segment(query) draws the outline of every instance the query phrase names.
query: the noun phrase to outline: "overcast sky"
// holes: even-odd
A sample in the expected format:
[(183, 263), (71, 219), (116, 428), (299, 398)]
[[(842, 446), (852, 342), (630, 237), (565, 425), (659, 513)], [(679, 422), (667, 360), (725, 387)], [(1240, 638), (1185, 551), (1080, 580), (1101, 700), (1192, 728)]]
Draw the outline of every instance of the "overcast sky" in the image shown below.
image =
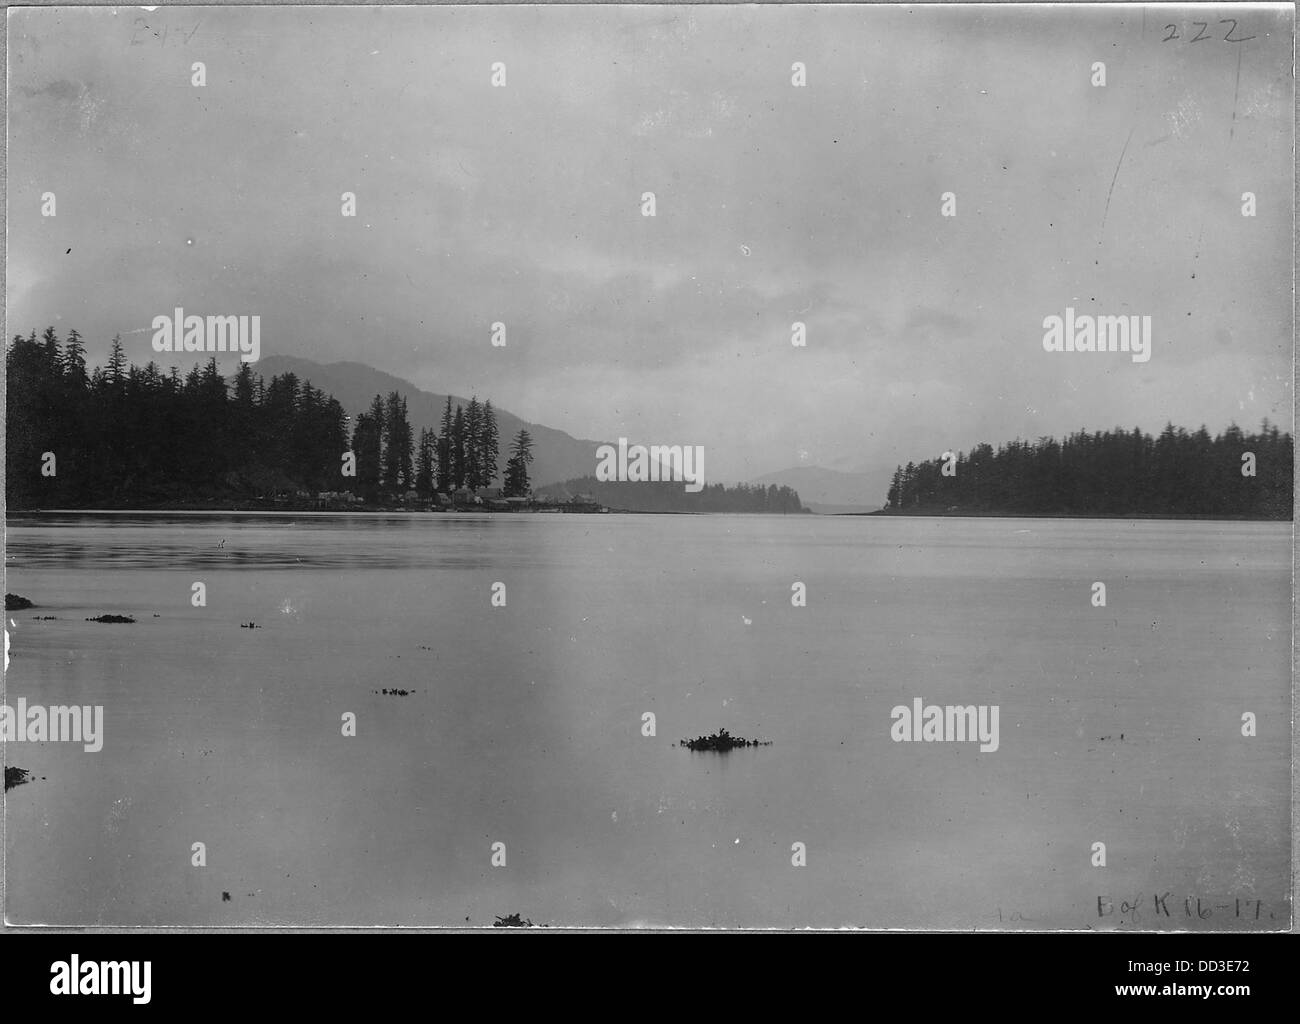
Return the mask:
[[(515, 413), (583, 437), (706, 445), (710, 479), (736, 479), (798, 464), (874, 469), (988, 441), (1115, 426), (1256, 426), (1264, 415), (1291, 429), (1292, 86), (1290, 9), (1218, 10), (997, 8), (533, 8), (22, 10), (9, 12), (8, 333), (78, 327), (98, 362), (117, 331), (136, 363), (150, 359), (150, 320), (178, 305), (193, 313), (260, 313), (263, 353), (365, 362), (432, 390), (484, 396)], [(1070, 305), (1079, 313), (1152, 315), (1153, 356), (1044, 353), (1042, 320)], [(507, 347), (489, 345), (491, 322), (507, 323)], [(790, 346), (793, 320), (807, 323), (807, 348)], [(358, 216), (340, 216), (342, 192), (356, 192)], [(940, 217), (940, 195), (956, 193), (957, 217)], [(57, 194), (57, 217), (39, 215), (44, 191)], [(807, 87), (791, 86), (792, 62), (807, 64)], [(641, 216), (642, 192), (656, 193), (657, 217)], [(1257, 194), (1257, 217), (1240, 215), (1244, 191)], [(191, 86), (192, 62), (206, 64), (206, 87)], [(506, 87), (491, 87), (494, 61), (506, 64)], [(1106, 62), (1106, 87), (1092, 86), (1093, 62)], [(1239, 20), (1232, 44), (1223, 12)]]

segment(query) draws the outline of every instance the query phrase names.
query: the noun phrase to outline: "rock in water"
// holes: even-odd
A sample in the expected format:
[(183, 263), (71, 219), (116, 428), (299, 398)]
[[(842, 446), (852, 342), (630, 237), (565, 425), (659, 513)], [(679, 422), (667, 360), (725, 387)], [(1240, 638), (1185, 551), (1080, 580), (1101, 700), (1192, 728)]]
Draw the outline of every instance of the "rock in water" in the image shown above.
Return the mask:
[(6, 593), (5, 598), (5, 610), (22, 610), (34, 607), (33, 602), (22, 596), (10, 593)]
[(721, 730), (709, 736), (701, 736), (694, 739), (679, 741), (679, 745), (686, 747), (694, 751), (706, 751), (725, 752), (737, 748), (772, 745), (771, 741), (750, 740), (742, 737), (732, 737), (726, 729)]

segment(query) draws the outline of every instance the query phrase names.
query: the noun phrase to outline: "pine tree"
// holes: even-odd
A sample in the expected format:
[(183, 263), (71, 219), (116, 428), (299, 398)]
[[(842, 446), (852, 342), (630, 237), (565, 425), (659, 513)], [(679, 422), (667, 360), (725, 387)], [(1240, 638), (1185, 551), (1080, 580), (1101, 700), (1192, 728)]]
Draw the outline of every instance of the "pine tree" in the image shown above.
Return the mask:
[(498, 427), (491, 401), (484, 402), (479, 459), (483, 487), (491, 487), (499, 475), (499, 444)]
[(465, 426), (463, 409), (458, 404), (454, 417), (451, 430), (451, 485), (454, 490), (458, 490), (466, 485), (466, 449)]
[(64, 377), (70, 386), (79, 391), (84, 391), (88, 385), (88, 381), (85, 357), (85, 349), (79, 333), (74, 329), (69, 332), (64, 348), (62, 368)]
[(412, 429), (408, 419), (406, 400), (394, 391), (389, 393), (383, 412), (384, 442), (383, 480), (386, 490), (398, 494), (414, 487), (414, 477), (412, 467), (413, 445)]
[(435, 483), (436, 449), (436, 436), (431, 428), (423, 428), (420, 433), (416, 462), (416, 477), (415, 488), (422, 498), (427, 498), (432, 495)]
[(482, 408), (476, 396), (472, 396), (464, 417), (464, 467), (465, 485), (472, 491), (476, 491), (483, 486), (481, 461), (482, 445)]
[(120, 388), (125, 380), (127, 362), (119, 334), (112, 339), (110, 356), (107, 366), (107, 380), (116, 388)]
[(42, 349), (48, 375), (52, 377), (54, 373), (62, 369), (63, 356), (54, 326), (49, 326), (42, 334)]
[(531, 489), (527, 467), (533, 460), (532, 450), (533, 442), (526, 428), (521, 428), (512, 443), (512, 452), (507, 464), (504, 486), (504, 496), (509, 497), (527, 497)]
[(378, 495), (380, 484), (382, 441), (382, 423), (376, 421), (371, 412), (358, 414), (351, 443), (356, 460), (356, 484), (358, 492), (366, 501), (375, 501)]
[(354, 429), (352, 449), (357, 459), (356, 476), (358, 492), (366, 501), (377, 502), (383, 485), (383, 442), (385, 426), (385, 407), (382, 397), (375, 395), (367, 412), (358, 415)]
[(451, 437), (453, 428), (453, 416), (450, 396), (448, 396), (442, 417), (440, 432), (437, 441), (437, 490), (442, 493), (449, 493), (451, 489), (452, 473)]
[(250, 410), (254, 404), (254, 384), (251, 364), (241, 361), (234, 380), (234, 402), (243, 410)]

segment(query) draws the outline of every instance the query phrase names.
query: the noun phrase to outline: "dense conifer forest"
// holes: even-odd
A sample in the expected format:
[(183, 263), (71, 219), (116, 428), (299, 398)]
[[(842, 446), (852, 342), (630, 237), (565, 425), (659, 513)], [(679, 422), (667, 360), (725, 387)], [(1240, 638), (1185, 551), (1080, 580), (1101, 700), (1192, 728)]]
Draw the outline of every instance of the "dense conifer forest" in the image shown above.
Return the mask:
[[(414, 439), (403, 399), (395, 393), (378, 397), (353, 425), (338, 401), (289, 372), (266, 381), (244, 362), (230, 382), (222, 376), (214, 358), (182, 375), (175, 366), (163, 371), (154, 361), (141, 368), (127, 362), (119, 337), (114, 339), (107, 364), (88, 373), (81, 336), (74, 329), (61, 342), (52, 326), (40, 338), (16, 336), (7, 348), (6, 495), (9, 508), (140, 508), (272, 503), (305, 499), (324, 491), (350, 491), (368, 503), (393, 503), (412, 491), (427, 499), (437, 490), (486, 489), (498, 478), (498, 440), (492, 403), (472, 399), (468, 409), (447, 407), (445, 437), (427, 429)], [(527, 493), (526, 467), (512, 476), (512, 485)], [(348, 451), (354, 454), (354, 473), (345, 472)]]
[(1290, 520), (1293, 512), (1293, 438), (1265, 420), (1258, 433), (1246, 434), (1234, 424), (1212, 438), (1203, 426), (1193, 434), (1168, 424), (1157, 438), (1136, 429), (1072, 434), (1062, 441), (1044, 437), (1034, 442), (1014, 441), (996, 448), (982, 443), (968, 453), (897, 467), (884, 511), (897, 514), (931, 514), (949, 512), (965, 514), (1231, 517)]

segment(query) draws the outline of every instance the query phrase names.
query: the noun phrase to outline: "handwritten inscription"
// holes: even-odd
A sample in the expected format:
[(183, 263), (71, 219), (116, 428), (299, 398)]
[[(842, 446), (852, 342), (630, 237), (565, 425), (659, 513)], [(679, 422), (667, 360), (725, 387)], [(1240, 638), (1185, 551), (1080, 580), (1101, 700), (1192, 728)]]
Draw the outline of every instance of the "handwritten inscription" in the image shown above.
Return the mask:
[[(143, 16), (136, 16), (132, 25), (132, 34), (128, 45), (133, 46), (144, 45), (154, 39), (158, 41), (159, 45), (166, 45), (169, 32), (169, 27), (165, 25), (158, 29), (152, 28)], [(175, 38), (180, 40), (182, 45), (188, 44), (196, 32), (201, 22), (197, 22), (189, 33), (179, 30)]]
[[(1165, 42), (1180, 40), (1191, 43), (1214, 40), (1224, 41), (1232, 43), (1240, 43), (1256, 38), (1255, 36), (1240, 37), (1236, 35), (1238, 24), (1236, 19), (1227, 18), (1219, 20), (1215, 29), (1210, 29), (1211, 22), (1194, 21), (1190, 23), (1190, 29), (1184, 25), (1184, 32), (1189, 34), (1180, 34), (1178, 24), (1172, 23), (1164, 25), (1165, 36), (1160, 41)], [(1217, 26), (1229, 26), (1225, 32)]]
[(1178, 896), (1169, 890), (1162, 893), (1140, 894), (1124, 899), (1107, 895), (1098, 895), (1096, 905), (1096, 914), (1099, 919), (1125, 924), (1201, 921), (1216, 920), (1220, 923), (1236, 922), (1276, 921), (1275, 912), (1264, 905), (1264, 901), (1251, 897), (1195, 895)]

